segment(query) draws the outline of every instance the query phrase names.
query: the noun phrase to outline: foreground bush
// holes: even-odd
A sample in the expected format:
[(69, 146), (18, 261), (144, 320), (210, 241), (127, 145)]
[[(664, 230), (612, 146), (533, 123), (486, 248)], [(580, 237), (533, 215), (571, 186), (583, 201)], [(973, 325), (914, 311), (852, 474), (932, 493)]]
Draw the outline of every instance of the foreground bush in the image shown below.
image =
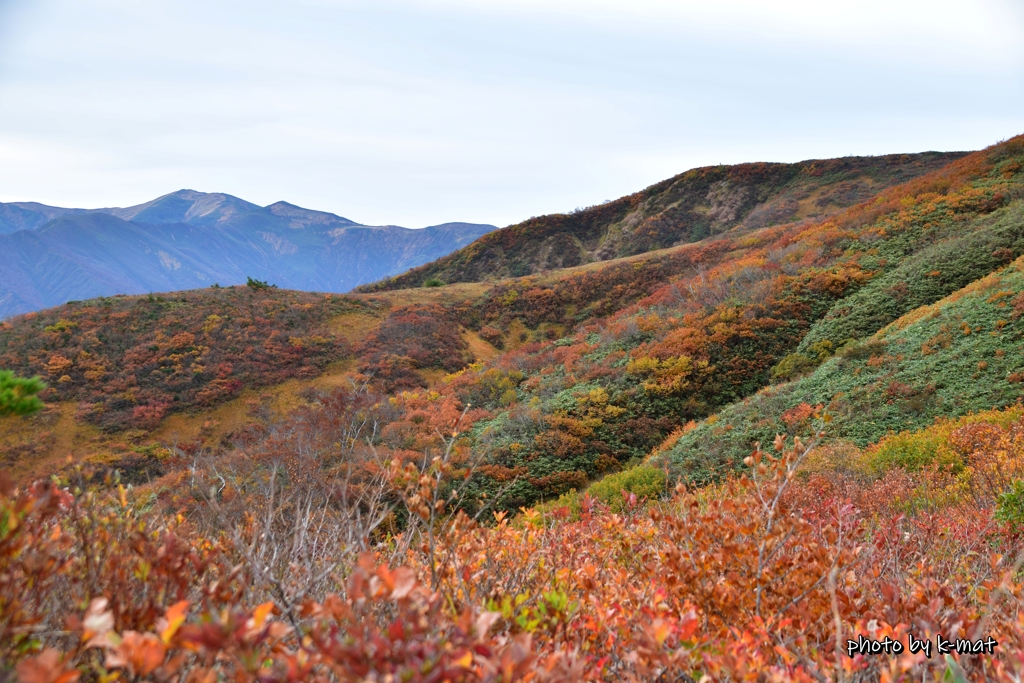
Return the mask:
[(0, 370), (0, 417), (8, 415), (28, 415), (37, 412), (43, 408), (42, 402), (36, 395), (47, 386), (38, 377), (28, 378), (17, 377), (12, 372), (5, 370)]
[[(18, 492), (6, 483), (0, 490), (0, 658), (7, 674), (27, 683), (85, 680), (291, 681), (304, 680), (486, 681), (655, 680), (1018, 680), (1024, 658), (1024, 623), (1017, 575), (1024, 561), (1020, 535), (996, 519), (995, 506), (979, 497), (909, 513), (903, 504), (935, 475), (894, 470), (874, 482), (860, 483), (835, 472), (796, 476), (811, 445), (777, 439), (774, 456), (757, 450), (746, 460), (746, 474), (702, 491), (677, 488), (671, 499), (615, 514), (591, 496), (582, 497), (578, 521), (512, 525), (501, 512), (486, 526), (446, 506), (456, 457), (451, 443), (429, 464), (389, 463), (380, 488), (405, 520), (399, 533), (380, 535), (345, 511), (372, 512), (366, 480), (348, 493), (364, 495), (356, 506), (341, 493), (311, 519), (346, 525), (358, 537), (319, 556), (324, 529), (301, 522), (309, 508), (299, 495), (316, 471), (271, 474), (266, 490), (234, 491), (214, 485), (207, 501), (176, 516), (147, 511), (147, 496), (116, 487), (105, 493), (73, 492), (45, 483)], [(999, 645), (989, 654), (847, 656), (847, 640), (863, 637), (907, 639), (993, 637)], [(316, 591), (303, 594), (272, 568), (282, 562), (300, 575), (317, 566)], [(294, 534), (269, 547), (263, 542), (289, 528)], [(237, 503), (244, 514), (235, 520), (227, 504)], [(209, 522), (224, 516), (235, 521), (219, 528)], [(321, 466), (322, 481), (342, 481)], [(202, 508), (217, 513), (203, 522)]]
[(666, 476), (664, 471), (650, 466), (642, 465), (622, 472), (610, 475), (595, 483), (587, 489), (587, 493), (606, 504), (612, 512), (620, 513), (642, 501), (657, 501), (666, 489)]

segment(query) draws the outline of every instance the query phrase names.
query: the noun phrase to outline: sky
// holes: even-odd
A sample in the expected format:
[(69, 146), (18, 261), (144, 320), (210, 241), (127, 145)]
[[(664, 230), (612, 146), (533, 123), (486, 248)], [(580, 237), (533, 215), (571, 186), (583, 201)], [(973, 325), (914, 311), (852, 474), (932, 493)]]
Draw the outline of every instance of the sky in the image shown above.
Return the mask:
[(0, 0), (0, 201), (31, 201), (87, 208), (134, 205), (182, 188), (229, 193), (264, 206), (279, 200), (341, 215), (362, 223), (421, 227), (453, 220), (509, 225), (532, 216), (572, 210), (622, 196), (693, 167), (716, 164), (979, 148), (1024, 132), (1024, 1), (1000, 0), (387, 0)]

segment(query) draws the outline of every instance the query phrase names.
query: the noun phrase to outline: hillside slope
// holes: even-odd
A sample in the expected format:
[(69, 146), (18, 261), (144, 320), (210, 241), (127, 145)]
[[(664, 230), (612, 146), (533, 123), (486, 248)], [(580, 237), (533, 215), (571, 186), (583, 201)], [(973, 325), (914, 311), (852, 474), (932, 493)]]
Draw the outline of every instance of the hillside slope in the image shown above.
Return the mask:
[(634, 194), (588, 209), (533, 218), (489, 235), (462, 250), (390, 280), (363, 287), (363, 292), (418, 286), (430, 280), (462, 282), (518, 276), (642, 253), (715, 236), (739, 225), (755, 228), (820, 217), (868, 199), (883, 189), (931, 172), (961, 157), (964, 153), (930, 153), (804, 161), (796, 164), (758, 163), (693, 169)]
[(0, 244), (10, 276), (0, 281), (0, 318), (90, 297), (190, 289), (218, 283), (225, 285), (244, 283), (249, 276), (299, 290), (342, 292), (447, 254), (495, 228), (488, 225), (452, 223), (415, 230), (392, 226), (363, 226), (333, 214), (308, 210), (281, 202), (263, 208), (229, 195), (200, 193), (184, 190), (135, 207), (89, 211), (60, 209), (27, 203), (0, 205), (0, 222), (15, 229), (0, 235)]
[(293, 377), (317, 377), (328, 363), (341, 359), (351, 350), (347, 343), (329, 332), (329, 319), (340, 314), (373, 310), (349, 299), (295, 291), (236, 287), (174, 293), (167, 296), (117, 297), (78, 302), (24, 317), (0, 328), (0, 364), (21, 374), (38, 373), (49, 379), (48, 399), (61, 402), (75, 401), (80, 418), (108, 431), (154, 427), (165, 415), (199, 406), (216, 406), (245, 387), (269, 386)]
[[(481, 294), (480, 285), (415, 290), (414, 296), (371, 298), (245, 287), (209, 288), (156, 295), (104, 297), (76, 302), (0, 322), (0, 366), (22, 375), (41, 375), (49, 385), (42, 395), (48, 406), (41, 414), (27, 418), (0, 416), (0, 467), (20, 477), (46, 476), (67, 466), (69, 457), (89, 469), (112, 466), (144, 478), (165, 471), (167, 448), (199, 448), (218, 453), (231, 449), (250, 429), (262, 429), (271, 415), (279, 417), (309, 401), (316, 393), (351, 387), (367, 380), (358, 371), (401, 347), (419, 358), (404, 377), (417, 389), (472, 361), (493, 357), (496, 350), (448, 316), (447, 310)], [(428, 314), (416, 328), (401, 327), (409, 309)]]
[[(0, 416), (0, 626), (0, 677), (46, 682), (131, 678), (407, 680), (526, 681), (1018, 681), (1024, 678), (1024, 217), (1024, 135), (967, 156), (823, 218), (727, 232), (697, 243), (518, 278), (335, 296), (251, 286), (81, 301), (0, 322), (0, 368), (46, 375), (46, 409), (32, 416)], [(937, 658), (906, 650), (942, 636), (952, 651)], [(174, 222), (180, 211), (148, 208)]]
[[(509, 510), (554, 497), (641, 461), (691, 420), (701, 420), (761, 390), (810, 333), (882, 280), (890, 293), (892, 272), (906, 278), (904, 300), (914, 307), (933, 302), (1024, 254), (1024, 146), (1017, 139), (970, 155), (822, 219), (733, 232), (660, 251), (495, 283), (464, 284), (356, 294), (345, 298), (347, 310), (303, 324), (309, 332), (291, 332), (267, 313), (241, 315), (214, 289), (186, 293), (180, 305), (204, 310), (203, 317), (182, 314), (177, 334), (194, 334), (184, 351), (149, 338), (150, 323), (139, 317), (159, 310), (146, 298), (110, 303), (93, 301), (14, 319), (0, 333), (1, 361), (24, 375), (45, 374), (66, 421), (108, 431), (108, 439), (127, 439), (123, 454), (170, 437), (175, 421), (188, 420), (192, 436), (214, 452), (246, 444), (245, 419), (221, 418), (221, 406), (242, 414), (241, 393), (228, 393), (207, 404), (197, 398), (218, 372), (193, 354), (231, 353), (259, 357), (320, 358), (303, 339), (324, 338), (337, 348), (298, 375), (252, 394), (309, 391), (310, 411), (330, 398), (315, 391), (337, 390), (349, 379), (370, 389), (382, 411), (374, 419), (379, 436), (373, 445), (384, 458), (422, 458), (438, 431), (450, 434), (461, 411), (460, 444), (483, 463), (465, 482), (468, 510), (481, 500)], [(233, 326), (216, 351), (205, 328), (210, 315), (226, 318)], [(255, 434), (292, 430), (290, 419), (282, 414), (273, 428), (265, 414)], [(241, 291), (242, 301), (295, 297), (287, 292)], [(147, 391), (159, 392), (165, 416), (148, 422), (153, 404)], [(205, 432), (194, 425), (226, 419), (237, 428)], [(934, 274), (929, 264), (947, 252), (962, 255)], [(815, 344), (815, 363), (835, 352), (835, 345)], [(82, 454), (103, 462), (98, 446), (86, 446)], [(327, 308), (311, 299), (310, 303), (309, 315)], [(282, 411), (307, 404), (282, 402)], [(143, 375), (127, 369), (141, 363)]]
[(739, 465), (754, 442), (768, 444), (777, 433), (808, 435), (812, 413), (823, 411), (830, 413), (829, 436), (862, 447), (876, 442), (888, 433), (927, 427), (938, 417), (957, 417), (976, 411), (1008, 406), (1024, 399), (1024, 258), (976, 282), (933, 304), (917, 308), (862, 342), (848, 346), (809, 375), (791, 382), (767, 388), (725, 409), (687, 433), (661, 457), (690, 481), (706, 482)]
[[(823, 220), (748, 231), (606, 265), (499, 283), (462, 311), (468, 324), (477, 325), (482, 337), (511, 349), (490, 363), (472, 367), (451, 380), (446, 391), (491, 413), (476, 419), (471, 432), (474, 451), (489, 463), (486, 475), (470, 480), (475, 494), (513, 509), (564, 493), (670, 447), (686, 422), (703, 419), (753, 394), (770, 382), (773, 372), (829, 314), (862, 299), (878, 278), (891, 290), (890, 273), (897, 272), (911, 281), (888, 293), (915, 306), (928, 305), (1024, 254), (1024, 148), (1019, 138), (963, 158)], [(708, 442), (721, 434), (708, 428), (685, 442), (701, 453), (718, 447)], [(936, 404), (929, 417), (963, 411), (957, 401)], [(987, 393), (969, 406), (1002, 405), (1006, 396)], [(721, 442), (751, 445), (740, 431)], [(1007, 348), (1007, 363), (1024, 363), (1018, 352)], [(814, 353), (827, 356), (836, 348), (818, 344)], [(933, 271), (932, 261), (942, 255), (945, 271)], [(705, 481), (708, 473), (695, 470), (687, 475)], [(722, 462), (741, 463), (733, 453)]]

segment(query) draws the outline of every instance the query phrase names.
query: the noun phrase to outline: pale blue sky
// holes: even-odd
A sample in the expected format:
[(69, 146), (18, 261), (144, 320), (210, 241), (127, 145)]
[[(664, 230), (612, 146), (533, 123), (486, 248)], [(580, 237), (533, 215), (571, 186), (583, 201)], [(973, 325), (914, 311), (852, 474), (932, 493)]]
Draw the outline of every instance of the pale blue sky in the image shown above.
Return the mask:
[(453, 220), (504, 224), (618, 197), (695, 166), (748, 161), (787, 161), (854, 154), (972, 149), (1024, 132), (1024, 0), (672, 0), (372, 0), (0, 0), (0, 201), (28, 200), (87, 207), (134, 204), (180, 188), (227, 192), (261, 204), (284, 200), (372, 224), (392, 223), (416, 227)]

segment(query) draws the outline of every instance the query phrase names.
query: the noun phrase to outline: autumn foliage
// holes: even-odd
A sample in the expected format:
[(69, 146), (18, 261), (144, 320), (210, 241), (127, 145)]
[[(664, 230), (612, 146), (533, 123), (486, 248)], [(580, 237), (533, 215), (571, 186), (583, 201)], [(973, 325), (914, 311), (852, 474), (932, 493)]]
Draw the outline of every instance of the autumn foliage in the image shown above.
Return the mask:
[[(73, 492), (45, 483), (20, 491), (5, 483), (0, 503), (1, 654), (21, 682), (103, 680), (114, 674), (138, 680), (360, 680), (390, 676), (407, 681), (722, 680), (905, 680), (958, 675), (970, 680), (1017, 680), (1024, 633), (1017, 576), (1024, 550), (1017, 530), (1001, 511), (1009, 504), (982, 488), (957, 487), (948, 473), (895, 469), (869, 480), (807, 463), (815, 445), (777, 439), (773, 455), (756, 449), (746, 461), (746, 474), (708, 489), (690, 491), (680, 484), (667, 498), (613, 512), (585, 496), (575, 516), (567, 510), (529, 511), (514, 522), (497, 512), (486, 525), (444, 505), (442, 472), (452, 473), (451, 442), (442, 440), (432, 464), (388, 464), (379, 485), (409, 520), (397, 533), (374, 531), (347, 550), (343, 542), (328, 551), (351, 559), (322, 574), (316, 594), (263, 575), (282, 559), (255, 560), (263, 539), (290, 527), (279, 550), (299, 573), (322, 531), (304, 527), (291, 504), (311, 482), (292, 470), (271, 488), (278, 502), (231, 527), (204, 527), (237, 491), (221, 490), (202, 503), (192, 501), (175, 515), (148, 510), (146, 494), (116, 487), (108, 493)], [(988, 415), (942, 433), (974, 469), (964, 480), (981, 482), (994, 444), (1004, 465), (1022, 468), (1020, 416)], [(861, 636), (907, 640), (908, 631), (919, 638), (991, 636), (1000, 644), (993, 655), (847, 656), (846, 641)], [(330, 518), (355, 502), (336, 499), (312, 518)], [(341, 481), (320, 466), (315, 476), (323, 483)], [(360, 413), (350, 405), (335, 415)]]
[(466, 344), (459, 334), (459, 326), (450, 312), (437, 305), (413, 305), (392, 310), (378, 328), (368, 336), (357, 350), (360, 371), (372, 377), (388, 392), (425, 387), (426, 383), (415, 371), (429, 369), (456, 372), (464, 367)]
[[(1024, 317), (1021, 271), (1021, 142), (1018, 138), (861, 201), (828, 199), (826, 216), (803, 222), (754, 217), (766, 227), (728, 232), (698, 243), (601, 268), (505, 281), (476, 296), (378, 300), (247, 289), (88, 301), (3, 324), (0, 365), (48, 379), (46, 400), (75, 401), (80, 416), (109, 431), (158, 426), (174, 411), (208, 409), (250, 387), (315, 377), (334, 360), (349, 363), (343, 383), (308, 384), (279, 415), (253, 399), (247, 424), (218, 443), (201, 440), (135, 448), (134, 457), (160, 461), (155, 475), (99, 474), (71, 463), (46, 481), (14, 483), (0, 476), (0, 678), (35, 683), (90, 681), (821, 681), (1020, 680), (1024, 675), (1024, 411), (1018, 403)], [(999, 644), (991, 653), (849, 655), (848, 640), (892, 637), (906, 644), (914, 638), (993, 639)], [(594, 233), (639, 206), (640, 196), (497, 235), (511, 250), (533, 231), (580, 225)], [(753, 166), (697, 173), (702, 194), (724, 191), (716, 182), (783, 173), (783, 168)], [(351, 313), (374, 321), (359, 342), (345, 342), (330, 320)], [(675, 235), (657, 211), (642, 218), (653, 246)], [(810, 164), (797, 170), (811, 180), (843, 169)], [(937, 400), (949, 386), (975, 403)], [(502, 350), (471, 363), (471, 345)]]
[(339, 298), (273, 289), (259, 290), (237, 287), (169, 295), (105, 298), (67, 304), (61, 308), (27, 314), (0, 325), (0, 366), (27, 376), (38, 375), (47, 379), (50, 388), (41, 396), (47, 401), (77, 401), (82, 418), (107, 430), (149, 428), (159, 423), (166, 414), (191, 408), (212, 406), (231, 398), (245, 386), (266, 386), (289, 378), (316, 377), (327, 363), (347, 353), (344, 343), (326, 331), (328, 316), (354, 309), (358, 304)]

